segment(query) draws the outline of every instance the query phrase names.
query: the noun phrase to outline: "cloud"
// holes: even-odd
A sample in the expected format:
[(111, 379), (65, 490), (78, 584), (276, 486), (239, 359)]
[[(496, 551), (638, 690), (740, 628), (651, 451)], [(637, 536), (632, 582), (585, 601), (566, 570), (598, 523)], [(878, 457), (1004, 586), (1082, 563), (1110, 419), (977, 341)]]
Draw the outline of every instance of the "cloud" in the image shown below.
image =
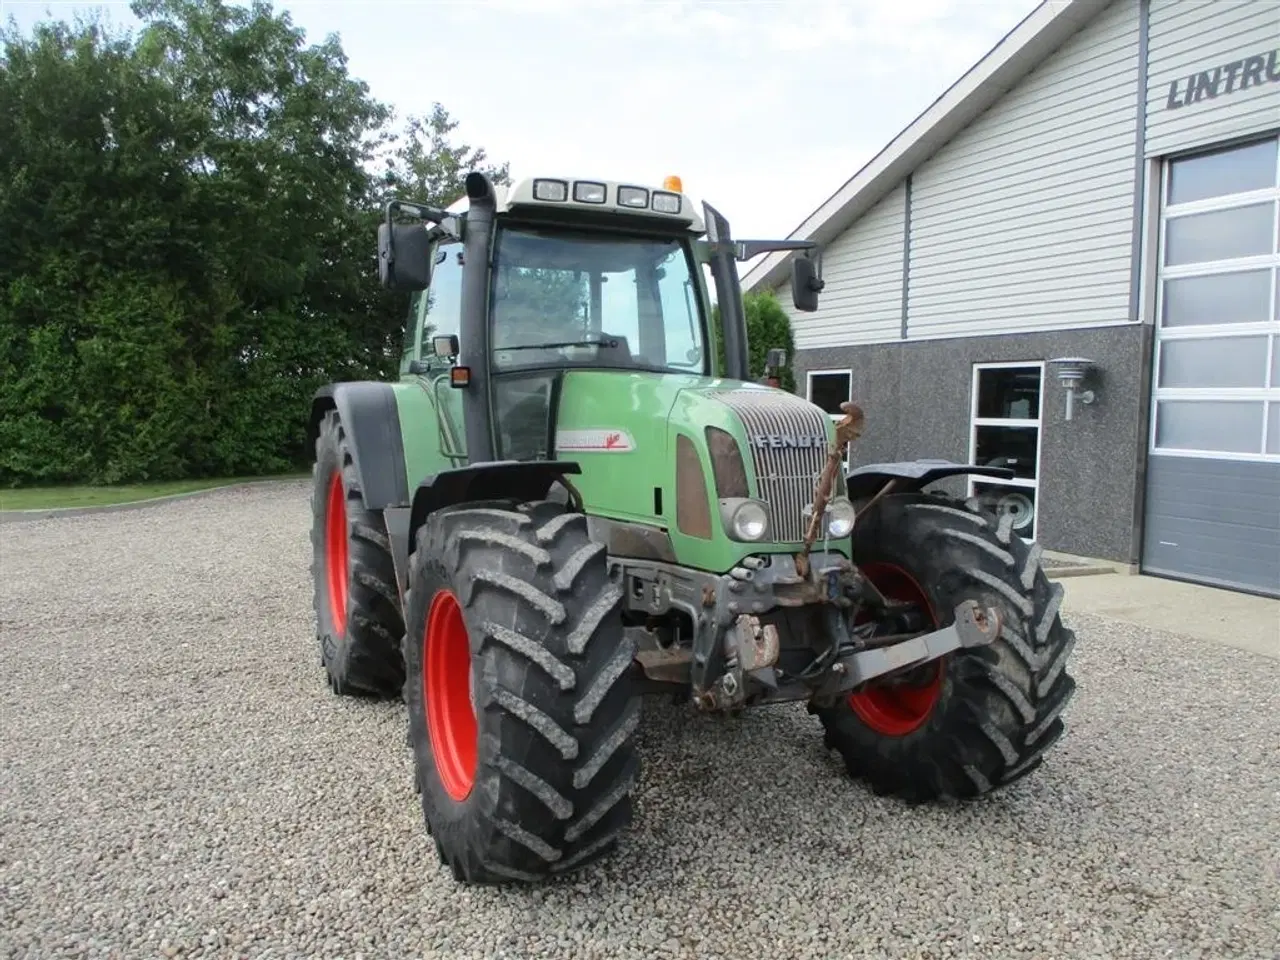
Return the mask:
[[(336, 30), (348, 54), (351, 72), (369, 83), (372, 94), (405, 114), (425, 112), (438, 100), (459, 123), (457, 138), (486, 149), (491, 161), (510, 161), (515, 174), (545, 171), (657, 182), (667, 173), (680, 173), (689, 192), (718, 206), (743, 236), (786, 235), (1036, 6), (1035, 0), (437, 0), (362, 0), (355, 2), (276, 0), (315, 43)], [(0, 0), (6, 14), (14, 9), (23, 24), (41, 19), (47, 10), (64, 17), (88, 4)], [(127, 4), (99, 2), (117, 19), (129, 18)]]

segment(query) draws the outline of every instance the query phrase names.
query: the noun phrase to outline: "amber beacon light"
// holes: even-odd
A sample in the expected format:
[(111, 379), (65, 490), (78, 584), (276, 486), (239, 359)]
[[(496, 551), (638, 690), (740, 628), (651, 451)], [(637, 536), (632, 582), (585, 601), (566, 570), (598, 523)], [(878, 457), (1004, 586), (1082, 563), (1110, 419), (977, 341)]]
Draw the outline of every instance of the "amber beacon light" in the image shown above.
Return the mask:
[(663, 182), (663, 189), (674, 192), (679, 193), (683, 192), (681, 177), (674, 175), (667, 175)]

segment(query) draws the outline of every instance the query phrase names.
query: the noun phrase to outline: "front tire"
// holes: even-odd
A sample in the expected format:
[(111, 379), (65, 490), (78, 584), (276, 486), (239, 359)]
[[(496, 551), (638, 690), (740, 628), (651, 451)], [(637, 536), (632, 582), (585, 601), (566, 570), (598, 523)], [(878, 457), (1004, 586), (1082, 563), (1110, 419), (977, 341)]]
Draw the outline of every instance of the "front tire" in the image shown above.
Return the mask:
[(330, 686), (336, 694), (391, 698), (399, 696), (405, 679), (400, 644), (404, 629), (388, 535), (381, 514), (365, 508), (345, 430), (335, 410), (329, 410), (322, 420), (317, 440), (312, 493), (313, 602), (321, 659)]
[(552, 501), (518, 505), (504, 501), (460, 505), (432, 514), (417, 534), (411, 562), (404, 652), (409, 733), (424, 818), (441, 860), (457, 880), (471, 883), (532, 882), (588, 864), (611, 849), (632, 818), (630, 795), (639, 771), (633, 740), (641, 709), (630, 673), (635, 652), (621, 625), (622, 590), (609, 576), (604, 545), (589, 539), (585, 516)]
[(857, 520), (852, 556), (867, 577), (889, 598), (920, 603), (929, 613), (937, 629), (953, 622), (955, 606), (970, 598), (998, 610), (1002, 624), (1000, 634), (990, 646), (957, 651), (922, 667), (899, 682), (874, 683), (828, 708), (811, 707), (825, 729), (825, 745), (839, 752), (851, 775), (865, 779), (875, 792), (914, 801), (974, 798), (1015, 781), (1040, 766), (1046, 752), (1064, 732), (1061, 715), (1076, 686), (1065, 667), (1076, 639), (1058, 617), (1064, 588), (1048, 580), (1040, 565), (1041, 547), (1027, 545), (1011, 531), (1012, 517), (997, 519), (974, 501), (962, 502), (938, 495), (910, 494), (885, 497)]

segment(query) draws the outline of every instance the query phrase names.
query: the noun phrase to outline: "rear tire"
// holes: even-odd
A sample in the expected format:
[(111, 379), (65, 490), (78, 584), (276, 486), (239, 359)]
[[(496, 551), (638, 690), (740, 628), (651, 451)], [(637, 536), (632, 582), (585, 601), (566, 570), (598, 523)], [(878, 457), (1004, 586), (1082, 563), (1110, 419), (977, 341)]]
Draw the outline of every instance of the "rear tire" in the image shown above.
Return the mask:
[(641, 712), (630, 671), (635, 652), (621, 625), (622, 590), (609, 576), (604, 545), (589, 539), (585, 516), (549, 500), (526, 504), (498, 501), (460, 505), (433, 513), (419, 530), (411, 559), (404, 652), (409, 733), (424, 818), (441, 860), (457, 880), (472, 883), (533, 882), (586, 865), (609, 851), (632, 818), (630, 793), (640, 770), (633, 739)]
[(391, 698), (400, 695), (405, 677), (400, 647), (404, 629), (388, 535), (382, 515), (365, 508), (346, 433), (336, 411), (330, 409), (322, 420), (316, 445), (312, 495), (313, 602), (322, 661), (331, 689), (337, 694)]
[(873, 684), (829, 708), (810, 707), (825, 728), (825, 744), (841, 755), (851, 775), (865, 779), (875, 792), (914, 801), (973, 798), (1009, 784), (1037, 768), (1064, 730), (1061, 714), (1076, 686), (1065, 668), (1076, 639), (1058, 617), (1063, 587), (1048, 580), (1040, 566), (1041, 547), (1025, 545), (1011, 530), (1012, 517), (997, 519), (974, 501), (962, 502), (940, 495), (910, 494), (885, 497), (858, 520), (853, 541), (853, 558), (870, 580), (893, 599), (923, 599), (939, 628), (954, 622), (954, 608), (968, 598), (998, 609), (1003, 629), (990, 646), (958, 651), (916, 670), (907, 685)]

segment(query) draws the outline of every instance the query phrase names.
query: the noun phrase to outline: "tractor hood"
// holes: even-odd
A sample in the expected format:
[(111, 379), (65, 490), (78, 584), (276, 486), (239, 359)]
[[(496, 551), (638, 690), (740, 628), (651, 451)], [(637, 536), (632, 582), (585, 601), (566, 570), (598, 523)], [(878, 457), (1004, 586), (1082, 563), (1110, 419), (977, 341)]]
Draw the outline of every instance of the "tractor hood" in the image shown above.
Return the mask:
[(828, 418), (817, 406), (786, 392), (759, 384), (703, 376), (620, 371), (572, 370), (565, 374), (561, 393), (557, 437), (557, 456), (591, 452), (643, 453), (651, 457), (673, 455), (674, 434), (683, 431), (702, 448), (706, 441), (696, 435), (713, 425), (732, 434), (748, 457), (753, 438), (755, 443), (815, 443), (823, 447), (834, 434)]
[[(789, 548), (803, 541), (805, 513), (813, 501), (817, 483), (835, 435), (833, 421), (820, 407), (788, 392), (758, 384), (729, 381), (711, 381), (685, 387), (679, 393), (667, 419), (673, 445), (678, 445), (680, 434), (693, 441), (702, 453), (713, 509), (718, 500), (746, 495), (764, 502), (770, 515), (771, 542)], [(715, 437), (710, 428), (719, 428), (734, 439), (731, 445), (723, 435)], [(741, 491), (741, 474), (746, 473), (747, 491)], [(679, 449), (674, 451), (679, 471)]]
[[(579, 462), (583, 473), (574, 480), (593, 514), (666, 528), (681, 562), (709, 569), (726, 569), (747, 553), (789, 551), (803, 540), (803, 512), (810, 502), (835, 430), (830, 418), (817, 406), (790, 393), (758, 384), (702, 376), (618, 371), (578, 370), (566, 372), (562, 383), (556, 430), (556, 458)], [(766, 543), (742, 544), (726, 538), (719, 519), (719, 500), (744, 495), (763, 501), (770, 513), (772, 535)]]
[[(669, 426), (698, 423), (699, 419), (731, 430), (737, 425), (727, 407), (712, 398), (716, 392), (743, 386), (735, 381), (691, 375), (595, 370), (569, 370), (564, 376), (560, 392), (557, 426), (556, 456), (566, 459), (578, 459), (578, 454), (609, 453), (628, 461), (634, 454), (656, 465), (669, 455)], [(596, 458), (591, 460), (593, 470), (597, 466)], [(626, 469), (636, 470), (634, 463)]]

